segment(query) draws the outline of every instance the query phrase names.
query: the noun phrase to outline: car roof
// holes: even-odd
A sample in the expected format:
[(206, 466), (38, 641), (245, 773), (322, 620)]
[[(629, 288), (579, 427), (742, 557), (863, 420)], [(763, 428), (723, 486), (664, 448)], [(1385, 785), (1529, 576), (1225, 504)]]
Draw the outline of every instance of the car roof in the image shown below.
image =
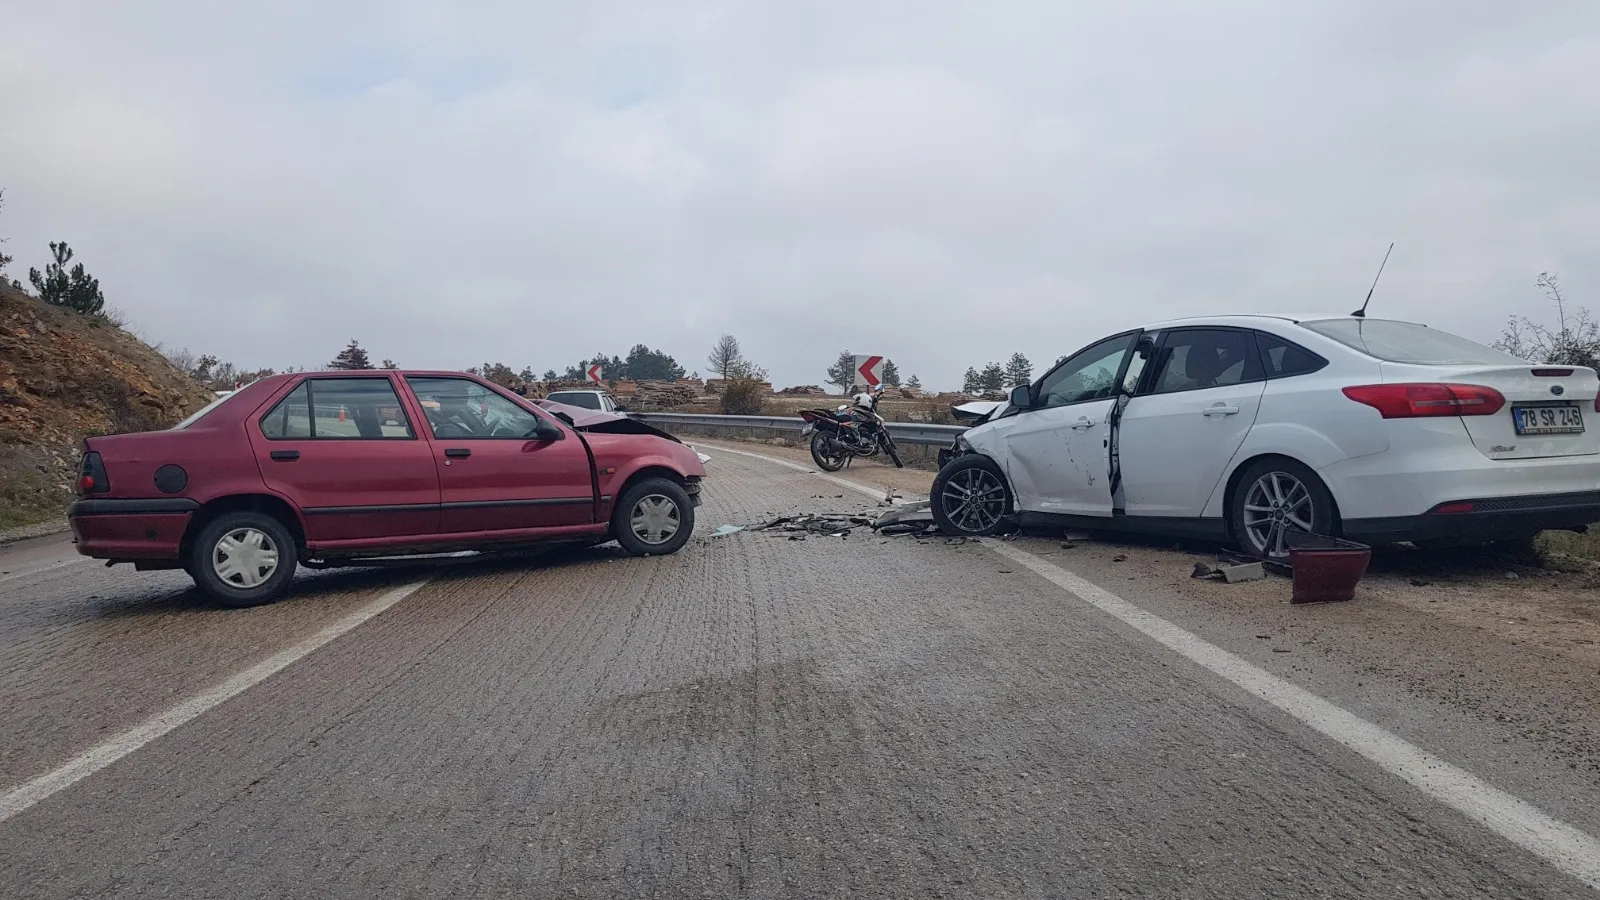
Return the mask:
[[(1145, 326), (1146, 331), (1180, 327), (1191, 327), (1199, 325), (1231, 325), (1241, 327), (1257, 327), (1267, 322), (1280, 322), (1294, 324), (1332, 320), (1351, 319), (1349, 313), (1337, 314), (1324, 313), (1316, 314), (1293, 314), (1248, 313), (1244, 314), (1219, 315), (1179, 318)], [(1370, 318), (1365, 321), (1404, 321), (1402, 320)]]

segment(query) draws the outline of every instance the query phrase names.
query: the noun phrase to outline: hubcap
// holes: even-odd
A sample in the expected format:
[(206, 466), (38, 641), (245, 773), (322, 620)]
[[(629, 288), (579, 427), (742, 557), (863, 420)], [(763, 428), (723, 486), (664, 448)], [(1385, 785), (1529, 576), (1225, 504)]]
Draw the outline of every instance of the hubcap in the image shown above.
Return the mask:
[(631, 527), (635, 535), (644, 543), (654, 545), (666, 543), (678, 532), (681, 523), (677, 504), (670, 498), (660, 495), (649, 495), (640, 499), (633, 509), (631, 517)]
[(216, 575), (225, 583), (237, 588), (248, 589), (256, 587), (271, 578), (279, 564), (279, 551), (269, 535), (257, 529), (248, 527), (234, 530), (224, 535), (214, 546), (212, 564)]
[(983, 531), (997, 524), (1004, 514), (1005, 496), (1004, 488), (995, 474), (983, 468), (968, 468), (955, 473), (945, 485), (940, 501), (947, 518), (961, 530), (971, 532)]
[(1315, 511), (1311, 493), (1298, 478), (1283, 472), (1271, 472), (1256, 480), (1246, 492), (1244, 511), (1244, 526), (1248, 538), (1257, 551), (1274, 558), (1287, 557), (1289, 550), (1285, 537), (1290, 532), (1312, 533)]

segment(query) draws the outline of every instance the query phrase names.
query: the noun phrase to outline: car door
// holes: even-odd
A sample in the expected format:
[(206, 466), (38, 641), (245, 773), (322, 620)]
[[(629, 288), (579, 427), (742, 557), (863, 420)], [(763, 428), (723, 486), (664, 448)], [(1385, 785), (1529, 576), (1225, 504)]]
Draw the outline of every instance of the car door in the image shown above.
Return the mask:
[(1244, 328), (1190, 327), (1169, 330), (1163, 335), (1149, 376), (1122, 412), (1118, 435), (1122, 487), (1121, 508), (1130, 516), (1198, 518), (1256, 419), (1266, 382), (1254, 332)]
[(1107, 421), (1117, 401), (1116, 385), (1123, 381), (1138, 331), (1107, 338), (1082, 350), (1060, 363), (1031, 388), (1031, 407), (1018, 412), (1004, 437), (1006, 471), (1021, 511), (1071, 515), (1112, 516), (1112, 497), (1109, 481), (1109, 433)]
[(298, 382), (247, 428), (265, 484), (297, 506), (304, 514), (308, 542), (433, 535), (439, 524), (440, 485), (430, 445), (418, 435), (389, 375), (376, 374), (328, 377), (311, 375)]
[(561, 440), (536, 440), (528, 437), (539, 424), (540, 414), (472, 378), (444, 376), (408, 376), (405, 380), (427, 417), (441, 494), (441, 534), (510, 531), (592, 524), (596, 503), (590, 459), (583, 441), (570, 429), (560, 425)]

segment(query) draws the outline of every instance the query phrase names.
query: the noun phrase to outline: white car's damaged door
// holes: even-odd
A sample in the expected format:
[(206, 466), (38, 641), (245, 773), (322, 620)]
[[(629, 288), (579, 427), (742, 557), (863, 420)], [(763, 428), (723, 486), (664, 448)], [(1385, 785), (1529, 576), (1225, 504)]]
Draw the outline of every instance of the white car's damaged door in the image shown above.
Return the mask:
[(1256, 419), (1267, 380), (1253, 333), (1247, 329), (1194, 327), (1166, 331), (1148, 380), (1128, 403), (1121, 418), (1118, 444), (1122, 478), (1122, 496), (1118, 499), (1129, 517), (1198, 518)]
[(1013, 425), (1004, 436), (1006, 469), (1020, 511), (1087, 516), (1111, 516), (1112, 498), (1109, 480), (1109, 418), (1117, 399), (1116, 387), (1138, 332), (1130, 332), (1093, 344), (1061, 363), (1033, 387), (1030, 408), (1017, 412)]

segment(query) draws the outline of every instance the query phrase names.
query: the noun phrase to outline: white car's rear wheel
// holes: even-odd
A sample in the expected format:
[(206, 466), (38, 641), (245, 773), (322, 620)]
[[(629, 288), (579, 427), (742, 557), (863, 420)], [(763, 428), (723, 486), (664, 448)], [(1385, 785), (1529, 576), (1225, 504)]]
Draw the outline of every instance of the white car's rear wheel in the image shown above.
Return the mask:
[(1292, 533), (1330, 534), (1335, 520), (1332, 498), (1324, 484), (1308, 467), (1287, 458), (1273, 458), (1254, 463), (1240, 479), (1232, 499), (1232, 522), (1234, 536), (1244, 550), (1262, 559), (1283, 560), (1288, 558)]

